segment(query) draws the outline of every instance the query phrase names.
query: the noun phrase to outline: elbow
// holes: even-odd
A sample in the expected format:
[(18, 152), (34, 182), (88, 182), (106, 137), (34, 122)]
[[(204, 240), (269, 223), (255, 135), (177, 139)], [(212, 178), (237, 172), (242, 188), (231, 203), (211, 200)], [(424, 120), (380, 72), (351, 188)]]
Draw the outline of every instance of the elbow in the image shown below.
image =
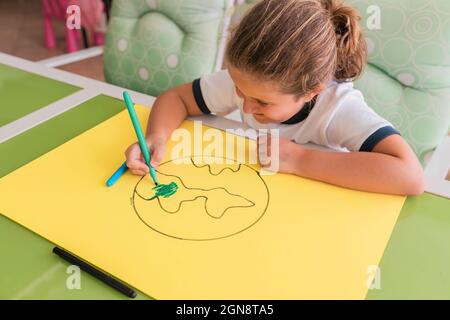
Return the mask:
[(410, 196), (418, 196), (424, 193), (425, 189), (425, 178), (424, 173), (422, 168), (421, 167), (416, 170), (412, 172), (409, 172), (410, 175), (407, 183), (405, 195)]
[(418, 196), (424, 193), (425, 191), (425, 182), (423, 181), (415, 181), (409, 188), (409, 192), (405, 195), (412, 196)]

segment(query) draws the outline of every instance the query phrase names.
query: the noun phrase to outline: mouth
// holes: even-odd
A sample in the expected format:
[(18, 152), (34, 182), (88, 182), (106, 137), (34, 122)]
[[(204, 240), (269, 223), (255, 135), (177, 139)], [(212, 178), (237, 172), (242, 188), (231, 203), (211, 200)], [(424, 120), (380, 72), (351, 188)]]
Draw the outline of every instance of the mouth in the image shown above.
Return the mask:
[(271, 121), (270, 119), (266, 117), (262, 114), (255, 113), (254, 115), (253, 113), (253, 116), (258, 122), (263, 123), (270, 123)]

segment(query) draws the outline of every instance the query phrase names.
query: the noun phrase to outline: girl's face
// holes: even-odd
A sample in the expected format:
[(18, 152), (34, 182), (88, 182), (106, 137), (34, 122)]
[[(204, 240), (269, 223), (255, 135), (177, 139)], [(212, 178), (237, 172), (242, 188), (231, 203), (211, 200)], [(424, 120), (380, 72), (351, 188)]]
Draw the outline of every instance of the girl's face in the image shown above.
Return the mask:
[(235, 84), (237, 95), (244, 100), (243, 112), (250, 114), (260, 123), (277, 123), (285, 121), (289, 119), (297, 113), (302, 108), (305, 103), (309, 101), (323, 89), (323, 86), (304, 96), (298, 99), (295, 95), (284, 94), (279, 92), (278, 86), (272, 82), (258, 82), (258, 80), (251, 76), (243, 73), (229, 65), (228, 70), (231, 77)]

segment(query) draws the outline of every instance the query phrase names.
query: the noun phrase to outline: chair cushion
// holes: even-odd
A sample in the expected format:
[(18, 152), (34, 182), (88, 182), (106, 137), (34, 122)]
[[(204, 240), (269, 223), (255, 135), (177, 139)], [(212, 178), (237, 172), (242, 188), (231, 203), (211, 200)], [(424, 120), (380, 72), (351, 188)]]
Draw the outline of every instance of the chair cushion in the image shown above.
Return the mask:
[(176, 85), (189, 82), (205, 73), (209, 73), (213, 71), (218, 49), (218, 34), (226, 12), (227, 0), (150, 0), (144, 1), (114, 0), (106, 38), (104, 60), (105, 77), (108, 82), (155, 96)]
[[(418, 155), (422, 157), (428, 150), (435, 148), (446, 134), (450, 126), (450, 0), (346, 0), (345, 2), (357, 8), (362, 17), (361, 24), (364, 29), (369, 53), (369, 64), (362, 77), (355, 82), (355, 87), (362, 91), (369, 105), (378, 113), (394, 124)], [(379, 12), (380, 26), (377, 30), (376, 17)]]

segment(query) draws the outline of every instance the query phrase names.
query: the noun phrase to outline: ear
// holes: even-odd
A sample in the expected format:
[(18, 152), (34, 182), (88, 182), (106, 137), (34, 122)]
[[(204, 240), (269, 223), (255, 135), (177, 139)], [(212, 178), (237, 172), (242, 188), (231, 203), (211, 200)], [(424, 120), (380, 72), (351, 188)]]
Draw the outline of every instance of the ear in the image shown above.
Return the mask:
[(305, 97), (306, 98), (305, 102), (309, 102), (310, 101), (321, 92), (325, 89), (325, 85), (323, 84), (321, 84), (319, 85), (308, 93)]

